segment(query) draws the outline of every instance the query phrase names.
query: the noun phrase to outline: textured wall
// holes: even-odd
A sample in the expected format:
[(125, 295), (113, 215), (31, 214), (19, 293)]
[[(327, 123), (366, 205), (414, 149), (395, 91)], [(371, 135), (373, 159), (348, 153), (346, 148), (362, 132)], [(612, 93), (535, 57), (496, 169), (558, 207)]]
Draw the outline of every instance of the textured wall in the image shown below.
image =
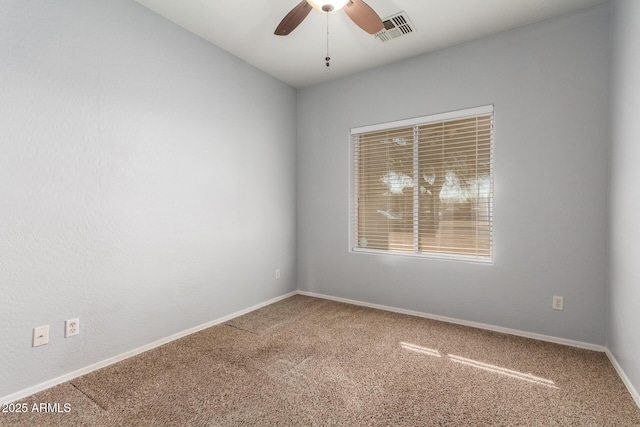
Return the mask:
[[(295, 90), (185, 31), (129, 0), (3, 0), (0, 15), (0, 395), (1, 397), (295, 290)], [(31, 348), (32, 327), (46, 324), (51, 326), (50, 345)], [(63, 339), (64, 319), (80, 317), (81, 335)], [(282, 268), (282, 280), (274, 280), (274, 268)]]
[[(640, 85), (638, 81), (640, 72), (640, 2), (633, 0), (615, 0), (612, 9), (612, 94), (611, 111), (612, 145), (611, 167), (610, 264), (610, 299), (611, 303), (609, 321), (608, 347), (625, 372), (637, 392), (640, 392), (640, 268), (638, 264), (640, 253), (638, 246), (640, 239), (640, 224), (638, 217), (640, 206), (638, 191), (640, 184), (640, 129), (637, 124), (640, 111)], [(636, 400), (640, 403), (640, 396), (636, 395)]]
[[(601, 345), (605, 343), (607, 312), (607, 233), (608, 73), (609, 9), (606, 5), (538, 23), (359, 74), (341, 80), (298, 91), (298, 287), (303, 290)], [(495, 264), (490, 265), (378, 255), (349, 253), (349, 128), (488, 104), (495, 104)], [(552, 295), (565, 297), (565, 311), (551, 310)]]

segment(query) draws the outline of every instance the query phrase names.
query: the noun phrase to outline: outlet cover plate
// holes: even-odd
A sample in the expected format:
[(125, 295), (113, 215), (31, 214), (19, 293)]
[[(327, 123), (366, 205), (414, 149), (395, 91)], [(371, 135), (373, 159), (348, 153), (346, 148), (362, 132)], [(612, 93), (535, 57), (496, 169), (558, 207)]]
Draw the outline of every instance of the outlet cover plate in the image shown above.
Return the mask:
[(563, 310), (563, 297), (561, 296), (553, 296), (553, 299), (552, 308), (556, 310)]
[(79, 318), (74, 318), (76, 319), (70, 319), (65, 321), (65, 338), (71, 337), (79, 334)]

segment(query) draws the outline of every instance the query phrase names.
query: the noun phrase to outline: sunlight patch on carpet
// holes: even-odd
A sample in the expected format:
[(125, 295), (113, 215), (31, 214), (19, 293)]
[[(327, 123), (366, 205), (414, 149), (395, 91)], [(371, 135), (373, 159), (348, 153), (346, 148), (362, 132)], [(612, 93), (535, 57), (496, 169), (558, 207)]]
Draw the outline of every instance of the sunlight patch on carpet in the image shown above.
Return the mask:
[(409, 343), (403, 342), (400, 343), (400, 344), (402, 348), (408, 350), (419, 353), (437, 357), (442, 357), (438, 350), (436, 350), (424, 347)]
[(558, 389), (558, 388), (553, 381), (517, 371), (512, 370), (497, 366), (488, 364), (471, 359), (469, 359), (459, 356), (448, 354), (451, 361), (491, 372), (530, 382), (552, 388)]

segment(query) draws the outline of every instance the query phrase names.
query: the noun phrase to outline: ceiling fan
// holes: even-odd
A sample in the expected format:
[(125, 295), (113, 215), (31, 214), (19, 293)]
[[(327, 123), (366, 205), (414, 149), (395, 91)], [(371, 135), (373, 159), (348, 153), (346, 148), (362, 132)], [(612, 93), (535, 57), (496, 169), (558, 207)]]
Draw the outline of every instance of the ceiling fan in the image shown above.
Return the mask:
[(343, 9), (354, 23), (369, 34), (375, 34), (384, 29), (384, 25), (381, 19), (373, 9), (362, 0), (302, 0), (299, 4), (292, 9), (282, 20), (273, 34), (280, 36), (285, 36), (291, 33), (307, 16), (313, 8), (327, 13)]

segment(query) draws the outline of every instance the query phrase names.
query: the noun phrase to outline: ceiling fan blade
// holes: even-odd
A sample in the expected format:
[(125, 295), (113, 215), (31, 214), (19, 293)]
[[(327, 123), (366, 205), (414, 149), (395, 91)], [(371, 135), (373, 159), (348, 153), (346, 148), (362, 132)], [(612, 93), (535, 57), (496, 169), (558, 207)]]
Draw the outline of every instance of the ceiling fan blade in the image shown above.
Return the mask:
[(288, 35), (290, 33), (305, 19), (312, 9), (312, 5), (308, 4), (306, 0), (303, 0), (288, 13), (283, 19), (278, 26), (274, 32), (275, 35), (284, 36)]
[(384, 25), (381, 19), (373, 9), (362, 0), (352, 0), (343, 8), (352, 21), (362, 29), (370, 34), (374, 34), (384, 29)]

